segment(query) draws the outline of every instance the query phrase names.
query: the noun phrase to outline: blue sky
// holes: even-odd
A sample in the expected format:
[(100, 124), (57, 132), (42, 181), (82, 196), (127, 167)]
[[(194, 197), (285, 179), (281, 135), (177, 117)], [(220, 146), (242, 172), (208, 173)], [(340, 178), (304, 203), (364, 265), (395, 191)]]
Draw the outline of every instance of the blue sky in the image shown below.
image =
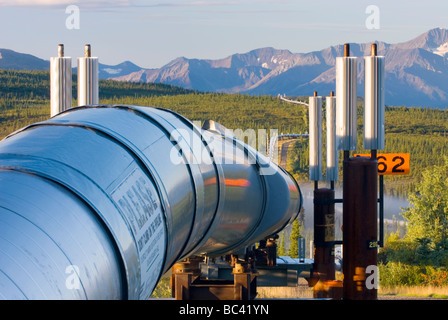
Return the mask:
[[(293, 52), (308, 52), (347, 42), (371, 42), (377, 40), (395, 43), (409, 40), (430, 29), (437, 27), (448, 28), (448, 0), (433, 1), (359, 0), (338, 1), (324, 0), (305, 1), (297, 0), (215, 0), (207, 1), (185, 0), (108, 0), (0, 0), (0, 47), (31, 54), (47, 60), (57, 54), (57, 44), (64, 43), (66, 55), (75, 58), (83, 55), (84, 44), (91, 43), (92, 54), (99, 57), (101, 63), (114, 64), (129, 60), (144, 68), (158, 68), (178, 57), (219, 59), (235, 53), (243, 53), (260, 47), (273, 47), (279, 49), (287, 49)], [(67, 29), (66, 20), (75, 17), (65, 11), (69, 5), (75, 5), (79, 10), (79, 29)], [(366, 10), (371, 4), (379, 9), (379, 29), (366, 28), (366, 21), (372, 16)]]

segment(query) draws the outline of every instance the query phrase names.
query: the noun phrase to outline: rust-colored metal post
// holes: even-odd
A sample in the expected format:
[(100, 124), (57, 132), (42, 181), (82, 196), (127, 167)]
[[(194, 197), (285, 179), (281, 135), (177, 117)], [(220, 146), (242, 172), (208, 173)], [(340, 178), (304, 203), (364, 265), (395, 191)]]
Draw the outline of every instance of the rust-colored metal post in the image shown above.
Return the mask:
[(249, 266), (237, 263), (234, 268), (232, 273), (234, 274), (234, 300), (250, 300), (254, 299), (257, 294), (256, 289), (256, 274), (254, 274)]
[(377, 266), (377, 191), (378, 184), (377, 169), (377, 160), (371, 158), (354, 157), (344, 160), (343, 165), (343, 247), (343, 271), (344, 275), (343, 288), (343, 298), (349, 300), (377, 300), (377, 287), (366, 284), (366, 279), (369, 275), (365, 271)]
[(314, 190), (314, 248), (315, 246), (313, 273), (319, 279), (317, 284), (314, 287), (314, 298), (333, 298), (327, 295), (330, 293), (326, 286), (326, 282), (330, 281), (335, 279), (334, 241), (335, 239), (335, 205), (334, 201), (335, 195), (335, 191), (331, 189), (322, 188), (320, 189)]
[(371, 56), (377, 56), (377, 46), (374, 42), (371, 46)]
[(350, 55), (350, 46), (347, 42), (345, 45), (344, 43), (344, 57), (349, 57)]
[(64, 57), (64, 46), (63, 44), (59, 44), (58, 47), (58, 57)]
[(190, 291), (192, 283), (200, 276), (200, 271), (199, 262), (200, 260), (196, 258), (193, 258), (174, 264), (172, 268), (172, 273), (170, 281), (171, 285), (172, 295), (176, 300), (190, 300)]
[(91, 57), (91, 48), (90, 44), (86, 44), (85, 47), (85, 57)]

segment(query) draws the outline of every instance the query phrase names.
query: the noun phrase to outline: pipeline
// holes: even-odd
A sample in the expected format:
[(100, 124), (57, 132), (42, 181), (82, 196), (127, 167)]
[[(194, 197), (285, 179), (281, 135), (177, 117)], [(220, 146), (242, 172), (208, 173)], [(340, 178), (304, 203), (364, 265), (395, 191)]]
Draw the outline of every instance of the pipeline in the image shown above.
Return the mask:
[(211, 257), (244, 252), (245, 248), (280, 231), (297, 217), (302, 204), (302, 196), (298, 185), (290, 175), (249, 146), (227, 134), (219, 125), (200, 128), (182, 116), (169, 110), (151, 107), (110, 105), (92, 105), (71, 108), (46, 121), (28, 126), (6, 137), (0, 144), (0, 297), (4, 299), (147, 299), (164, 273), (176, 262), (191, 256), (204, 255)]

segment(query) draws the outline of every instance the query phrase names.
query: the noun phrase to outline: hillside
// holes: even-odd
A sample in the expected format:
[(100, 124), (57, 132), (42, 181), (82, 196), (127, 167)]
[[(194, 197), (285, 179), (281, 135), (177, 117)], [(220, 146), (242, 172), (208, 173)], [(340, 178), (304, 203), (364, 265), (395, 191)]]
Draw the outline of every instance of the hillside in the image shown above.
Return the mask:
[[(42, 121), (49, 118), (50, 112), (50, 106), (49, 71), (41, 71), (7, 70), (0, 70), (0, 138), (31, 123)], [(99, 84), (100, 88), (100, 100), (129, 97), (133, 98), (151, 96), (164, 96), (188, 94), (192, 94), (196, 92), (194, 91), (163, 84), (129, 83), (108, 80), (100, 80)], [(73, 106), (76, 106), (77, 93), (76, 88), (77, 78), (73, 75)]]
[[(0, 95), (4, 100), (9, 99), (49, 99), (50, 95), (49, 82), (49, 71), (3, 70), (0, 69)], [(108, 98), (130, 96), (174, 95), (192, 93), (195, 91), (165, 84), (143, 83), (129, 83), (110, 80), (99, 80), (100, 92), (100, 98)], [(77, 99), (77, 92), (76, 88), (77, 78), (74, 74), (72, 78), (73, 86), (73, 98)]]
[[(200, 93), (166, 85), (138, 83), (126, 83), (109, 80), (102, 80), (100, 90), (100, 104), (132, 104), (167, 108), (177, 112), (192, 120), (203, 121), (207, 119), (218, 121), (230, 129), (267, 129), (277, 129), (279, 133), (303, 133), (308, 131), (308, 113), (305, 107), (282, 102), (271, 96), (255, 96), (236, 94)], [(386, 177), (386, 191), (390, 194), (404, 196), (412, 189), (415, 182), (419, 180), (422, 169), (443, 162), (443, 155), (448, 154), (448, 111), (424, 108), (389, 107), (386, 110), (386, 152), (407, 152), (411, 154), (411, 172), (410, 176)], [(0, 138), (28, 124), (47, 119), (49, 115), (48, 72), (0, 71)], [(299, 181), (307, 181), (308, 169), (308, 142), (304, 140), (294, 144), (292, 151), (295, 155), (295, 159), (291, 164), (290, 170)], [(358, 111), (359, 152), (362, 152), (362, 107)]]

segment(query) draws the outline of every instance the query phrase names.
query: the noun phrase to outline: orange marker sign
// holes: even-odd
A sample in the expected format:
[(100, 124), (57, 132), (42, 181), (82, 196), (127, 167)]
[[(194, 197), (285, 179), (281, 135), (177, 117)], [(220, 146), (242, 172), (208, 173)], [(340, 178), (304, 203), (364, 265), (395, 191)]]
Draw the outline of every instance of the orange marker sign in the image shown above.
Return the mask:
[[(378, 153), (377, 157), (378, 161), (378, 175), (408, 175), (410, 171), (410, 153)], [(370, 154), (355, 154), (354, 157), (370, 157)]]

